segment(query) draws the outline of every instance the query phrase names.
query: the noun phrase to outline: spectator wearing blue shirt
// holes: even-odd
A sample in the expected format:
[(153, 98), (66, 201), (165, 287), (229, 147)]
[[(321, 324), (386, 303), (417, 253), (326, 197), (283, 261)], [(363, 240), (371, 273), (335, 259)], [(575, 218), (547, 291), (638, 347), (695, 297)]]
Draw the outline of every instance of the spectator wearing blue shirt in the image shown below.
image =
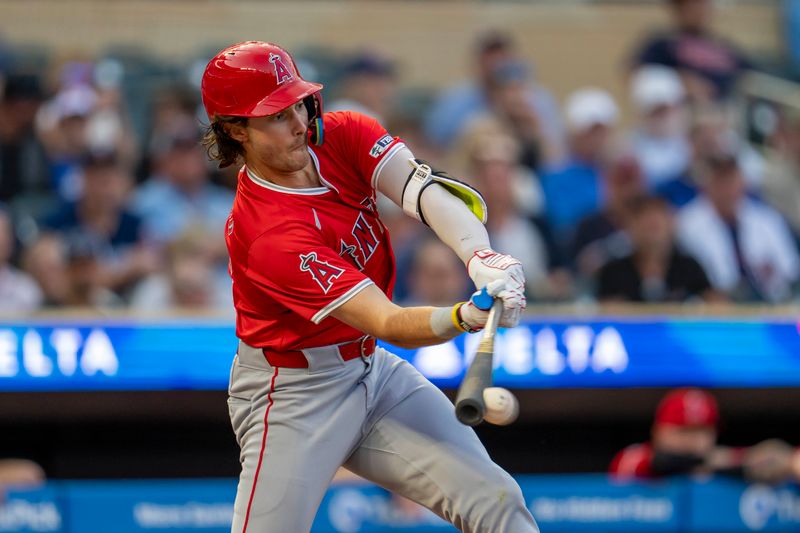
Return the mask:
[(546, 218), (558, 242), (562, 242), (565, 246), (572, 241), (576, 225), (586, 216), (599, 210), (602, 205), (602, 169), (613, 142), (613, 129), (617, 122), (618, 108), (610, 94), (602, 89), (584, 88), (569, 96), (566, 106), (566, 117), (569, 134), (569, 154), (563, 162), (544, 171), (541, 178), (545, 199)]
[(77, 201), (65, 201), (51, 214), (44, 219), (41, 224), (43, 232), (59, 234), (67, 243), (90, 240), (96, 244), (98, 267), (98, 284), (110, 290), (124, 292), (133, 283), (158, 267), (158, 257), (153, 248), (145, 244), (141, 218), (127, 209), (127, 198), (133, 180), (128, 170), (120, 164), (115, 154), (96, 154), (90, 153), (83, 158), (81, 169), (83, 185), (81, 195)]
[(172, 130), (166, 130), (153, 138), (150, 149), (154, 172), (136, 192), (133, 201), (133, 209), (143, 219), (145, 236), (159, 245), (165, 246), (177, 239), (188, 230), (203, 229), (209, 236), (208, 242), (217, 258), (226, 257), (223, 230), (233, 202), (233, 192), (212, 184), (206, 155), (201, 145), (198, 128), (191, 122), (177, 122)]
[[(426, 119), (424, 127), (426, 136), (433, 145), (440, 149), (449, 149), (474, 118), (493, 111), (492, 93), (499, 80), (503, 82), (514, 81), (509, 79), (509, 74), (519, 74), (519, 68), (512, 72), (506, 66), (520, 63), (515, 45), (510, 36), (502, 33), (493, 32), (485, 35), (479, 40), (474, 54), (476, 58), (476, 76), (474, 80), (466, 81), (449, 88), (439, 95)], [(548, 136), (548, 143), (556, 150), (563, 147), (564, 132), (557, 103), (551, 93), (538, 84), (530, 80), (524, 89), (526, 105), (537, 117), (542, 132)]]
[(745, 56), (734, 46), (713, 33), (711, 28), (713, 20), (714, 10), (713, 0), (668, 0), (674, 20), (673, 28), (653, 36), (635, 53), (632, 63), (634, 68), (644, 64), (659, 64), (677, 70), (683, 79), (690, 100), (695, 103), (703, 103), (726, 100), (731, 97), (733, 90), (741, 75), (745, 70), (753, 68)]

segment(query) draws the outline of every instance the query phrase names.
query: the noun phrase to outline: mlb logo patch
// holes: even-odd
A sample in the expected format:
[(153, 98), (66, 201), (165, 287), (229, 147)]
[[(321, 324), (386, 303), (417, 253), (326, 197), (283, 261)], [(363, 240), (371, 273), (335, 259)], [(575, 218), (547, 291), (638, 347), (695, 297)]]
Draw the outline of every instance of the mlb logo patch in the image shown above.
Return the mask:
[(380, 156), (385, 150), (394, 140), (392, 136), (388, 134), (386, 134), (377, 141), (373, 146), (370, 151), (370, 157), (376, 158)]

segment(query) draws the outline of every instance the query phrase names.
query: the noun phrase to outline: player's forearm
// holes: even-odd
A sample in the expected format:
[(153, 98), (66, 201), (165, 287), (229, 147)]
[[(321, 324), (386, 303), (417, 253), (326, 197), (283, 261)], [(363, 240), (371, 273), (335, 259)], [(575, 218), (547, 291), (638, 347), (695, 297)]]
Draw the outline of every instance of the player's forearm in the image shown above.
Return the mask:
[(440, 344), (464, 332), (456, 328), (451, 318), (452, 308), (424, 307), (398, 307), (397, 312), (386, 318), (381, 333), (378, 337), (394, 345), (405, 348), (416, 348), (438, 344)]
[(375, 286), (369, 286), (332, 312), (331, 316), (367, 334), (404, 348), (414, 348), (438, 344), (454, 337), (461, 333), (452, 320), (452, 308), (418, 307), (400, 307), (393, 303)]
[(433, 184), (426, 189), (421, 199), (421, 208), (426, 220), (439, 239), (451, 248), (462, 260), (466, 264), (476, 250), (490, 248), (489, 237), (486, 229), (482, 224), (462, 201), (449, 193), (438, 184)]

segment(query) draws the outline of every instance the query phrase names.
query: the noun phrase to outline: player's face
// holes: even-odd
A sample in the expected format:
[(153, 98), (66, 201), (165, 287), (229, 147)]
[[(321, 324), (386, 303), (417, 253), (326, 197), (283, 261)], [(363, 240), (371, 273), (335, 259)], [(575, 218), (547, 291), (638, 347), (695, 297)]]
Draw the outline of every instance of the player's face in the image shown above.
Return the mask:
[(245, 158), (249, 167), (254, 163), (263, 168), (265, 167), (281, 174), (296, 172), (306, 167), (310, 161), (307, 145), (308, 115), (307, 108), (301, 101), (275, 114), (264, 117), (250, 118), (246, 130), (246, 137), (242, 142), (245, 149)]
[(691, 455), (701, 457), (707, 456), (715, 446), (717, 437), (716, 430), (712, 427), (688, 427), (665, 424), (655, 427), (653, 433), (653, 444), (656, 449), (669, 453), (680, 455)]

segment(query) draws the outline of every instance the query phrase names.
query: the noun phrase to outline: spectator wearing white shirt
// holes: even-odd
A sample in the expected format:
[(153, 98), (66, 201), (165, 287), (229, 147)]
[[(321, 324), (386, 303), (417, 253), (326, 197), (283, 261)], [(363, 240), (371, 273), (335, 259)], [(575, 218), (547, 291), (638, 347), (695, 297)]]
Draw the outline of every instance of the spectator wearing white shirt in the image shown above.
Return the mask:
[(683, 178), (691, 165), (692, 149), (689, 137), (689, 119), (685, 103), (686, 93), (679, 76), (673, 69), (658, 65), (646, 65), (639, 68), (634, 74), (631, 81), (631, 98), (638, 114), (638, 123), (631, 139), (634, 150), (642, 168), (650, 191), (655, 192), (662, 186), (672, 181)]
[(701, 167), (703, 193), (683, 208), (678, 214), (678, 239), (681, 245), (700, 262), (707, 274), (713, 287), (725, 293), (734, 300), (781, 302), (791, 299), (794, 286), (800, 277), (800, 255), (786, 223), (776, 210), (767, 205), (748, 198), (745, 193), (745, 184), (735, 152), (719, 152), (705, 159)]
[(31, 276), (13, 267), (9, 263), (13, 250), (14, 241), (10, 218), (6, 212), (0, 206), (0, 313), (28, 313), (36, 310), (41, 306), (43, 298), (42, 292)]

